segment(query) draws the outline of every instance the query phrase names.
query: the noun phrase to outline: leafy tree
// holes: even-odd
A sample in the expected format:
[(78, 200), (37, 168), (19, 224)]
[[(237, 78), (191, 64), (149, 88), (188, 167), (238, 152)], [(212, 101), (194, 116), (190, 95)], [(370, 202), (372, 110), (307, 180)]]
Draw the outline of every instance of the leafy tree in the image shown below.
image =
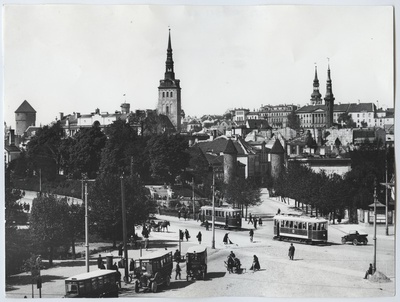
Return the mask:
[(300, 124), (300, 119), (296, 113), (294, 112), (290, 112), (287, 117), (288, 121), (288, 127), (295, 130), (299, 130), (300, 128), (301, 122)]
[(61, 124), (58, 122), (49, 126), (45, 126), (38, 130), (36, 135), (31, 139), (27, 145), (27, 154), (30, 159), (33, 163), (35, 169), (40, 168), (42, 169), (42, 175), (49, 178), (54, 178), (57, 174), (61, 166), (62, 160), (62, 156), (60, 147), (64, 134)]
[[(122, 239), (122, 210), (121, 187), (121, 176), (114, 174), (107, 174), (103, 173), (98, 177), (94, 183), (89, 184), (89, 199), (90, 217), (89, 222), (92, 231), (97, 233), (105, 239), (111, 239), (116, 247), (116, 241)], [(130, 176), (123, 179), (124, 184), (125, 196), (126, 213), (128, 228), (134, 231), (134, 225), (140, 224), (148, 218), (149, 214), (155, 212), (155, 203), (151, 201), (147, 189), (141, 183), (139, 178), (135, 176)]]
[(79, 177), (82, 173), (86, 173), (90, 178), (94, 178), (100, 167), (101, 153), (106, 144), (107, 139), (105, 135), (98, 126), (92, 126), (94, 127), (81, 129), (74, 137), (74, 142), (70, 148), (70, 163), (75, 174)]
[(343, 123), (344, 124), (346, 128), (354, 128), (356, 127), (356, 123), (353, 120), (350, 114), (347, 113), (343, 113), (339, 115), (338, 119), (338, 123), (341, 124)]
[(157, 136), (153, 136), (148, 142), (146, 149), (148, 155), (152, 177), (169, 183), (173, 183), (176, 177), (181, 174), (189, 165), (190, 156), (187, 151), (188, 147), (188, 143), (184, 137), (179, 135), (168, 136), (166, 135), (159, 135)]
[(255, 185), (255, 183), (249, 179), (245, 179), (240, 177), (236, 177), (230, 184), (226, 185), (225, 190), (225, 198), (228, 203), (238, 206), (243, 206), (246, 210), (246, 218), (247, 216), (247, 210), (249, 206), (257, 205), (261, 203), (260, 194), (261, 196), (261, 191), (259, 187)]
[(31, 235), (36, 245), (36, 249), (48, 254), (49, 264), (52, 267), (54, 254), (56, 249), (64, 245), (68, 240), (67, 226), (68, 216), (68, 211), (69, 207), (65, 198), (59, 199), (54, 195), (48, 194), (43, 194), (35, 198), (32, 203), (32, 207), (30, 219), (30, 227)]
[(108, 138), (101, 154), (100, 169), (100, 173), (104, 173), (119, 174), (123, 171), (127, 171), (131, 164), (132, 149), (134, 149), (133, 145), (138, 141), (138, 137), (136, 131), (127, 123), (121, 120), (116, 120), (113, 124), (106, 128), (106, 134)]
[(68, 206), (68, 218), (66, 221), (66, 234), (71, 246), (72, 253), (72, 257), (74, 260), (76, 256), (75, 245), (77, 238), (83, 234), (85, 229), (85, 208), (84, 204), (78, 205), (80, 204), (72, 204)]

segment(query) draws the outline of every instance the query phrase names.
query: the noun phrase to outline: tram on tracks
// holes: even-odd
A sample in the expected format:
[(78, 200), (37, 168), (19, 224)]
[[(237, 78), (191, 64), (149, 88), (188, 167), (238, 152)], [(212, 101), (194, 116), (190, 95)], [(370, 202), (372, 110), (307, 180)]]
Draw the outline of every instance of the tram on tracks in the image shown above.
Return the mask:
[[(242, 219), (241, 210), (228, 207), (215, 207), (215, 225), (222, 227), (226, 229), (240, 229), (241, 227)], [(202, 206), (201, 209), (201, 218), (203, 223), (208, 222), (211, 226), (212, 220), (212, 212), (213, 206)]]
[(318, 243), (326, 243), (328, 239), (328, 220), (320, 218), (303, 216), (287, 214), (275, 215), (273, 219), (274, 225), (274, 240), (289, 240), (301, 242), (309, 244)]

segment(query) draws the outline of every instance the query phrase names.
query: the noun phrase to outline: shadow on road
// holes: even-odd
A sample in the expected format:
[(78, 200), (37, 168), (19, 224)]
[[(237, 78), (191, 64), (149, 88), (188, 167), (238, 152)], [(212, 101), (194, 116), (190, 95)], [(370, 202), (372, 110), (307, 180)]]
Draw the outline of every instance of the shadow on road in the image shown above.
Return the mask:
[[(32, 276), (28, 275), (25, 275), (21, 276), (16, 276), (8, 277), (6, 280), (6, 291), (9, 291), (16, 290), (15, 286), (27, 285), (32, 284), (32, 280), (33, 282)], [(65, 277), (63, 276), (49, 275), (42, 275), (42, 283), (51, 282), (55, 280), (65, 279)]]
[(206, 281), (218, 278), (221, 278), (225, 276), (226, 274), (226, 272), (208, 272), (207, 274)]
[(150, 240), (149, 243), (149, 249), (158, 248), (168, 248), (177, 247), (178, 245), (178, 240), (161, 240), (155, 239), (157, 240)]
[(172, 282), (171, 282), (169, 287), (163, 286), (158, 288), (160, 292), (166, 291), (179, 289), (184, 288), (197, 281), (176, 280)]
[[(54, 263), (53, 267), (73, 267), (77, 266), (84, 267), (85, 265), (85, 261), (84, 259), (82, 260), (69, 260), (57, 262)], [(89, 260), (89, 265), (97, 265), (97, 260)], [(49, 266), (48, 268), (50, 268)]]

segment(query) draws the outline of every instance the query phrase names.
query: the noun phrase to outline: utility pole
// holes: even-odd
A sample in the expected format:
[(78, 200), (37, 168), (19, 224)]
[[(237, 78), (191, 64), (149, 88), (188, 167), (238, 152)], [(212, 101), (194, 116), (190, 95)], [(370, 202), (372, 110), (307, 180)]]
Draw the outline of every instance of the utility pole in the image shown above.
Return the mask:
[(126, 243), (127, 236), (126, 214), (125, 200), (124, 187), (124, 178), (123, 173), (121, 177), (120, 176), (121, 182), (121, 190), (122, 210), (122, 215), (123, 231), (123, 235), (124, 255), (124, 263), (125, 277), (126, 283), (129, 283), (128, 261), (127, 242)]
[(386, 204), (385, 211), (385, 229), (387, 237), (389, 235), (388, 220), (388, 170), (387, 151), (387, 146), (385, 143), (385, 206)]
[(374, 244), (374, 250), (373, 261), (374, 273), (376, 270), (376, 256), (377, 240), (376, 236), (377, 226), (376, 222), (377, 218), (376, 207), (377, 197), (376, 190), (377, 182), (375, 178), (374, 183), (374, 238), (373, 236)]
[(88, 273), (89, 271), (89, 238), (88, 219), (88, 205), (87, 194), (88, 196), (87, 187), (87, 182), (85, 181), (85, 222), (85, 239), (86, 255), (85, 259), (86, 269)]
[(215, 249), (215, 178), (214, 167), (212, 171), (213, 175), (213, 182), (212, 189), (213, 187), (212, 194), (212, 249)]
[(194, 179), (192, 176), (192, 192), (193, 208), (193, 220), (195, 220), (195, 200), (194, 185)]
[(41, 169), (39, 169), (39, 191), (41, 196), (42, 188), (42, 180), (41, 173)]

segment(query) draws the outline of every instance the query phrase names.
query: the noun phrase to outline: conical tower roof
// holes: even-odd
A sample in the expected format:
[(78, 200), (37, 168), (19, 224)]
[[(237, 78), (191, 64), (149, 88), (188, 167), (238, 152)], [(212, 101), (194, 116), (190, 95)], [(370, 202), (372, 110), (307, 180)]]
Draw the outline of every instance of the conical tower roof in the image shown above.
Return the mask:
[(279, 139), (276, 139), (274, 144), (270, 152), (272, 154), (284, 154), (285, 152), (281, 144)]
[(15, 112), (16, 113), (36, 113), (36, 112), (30, 104), (25, 100), (24, 101), (18, 108)]
[(224, 151), (224, 154), (236, 154), (238, 153), (236, 149), (232, 140), (230, 138), (227, 143), (226, 147)]

